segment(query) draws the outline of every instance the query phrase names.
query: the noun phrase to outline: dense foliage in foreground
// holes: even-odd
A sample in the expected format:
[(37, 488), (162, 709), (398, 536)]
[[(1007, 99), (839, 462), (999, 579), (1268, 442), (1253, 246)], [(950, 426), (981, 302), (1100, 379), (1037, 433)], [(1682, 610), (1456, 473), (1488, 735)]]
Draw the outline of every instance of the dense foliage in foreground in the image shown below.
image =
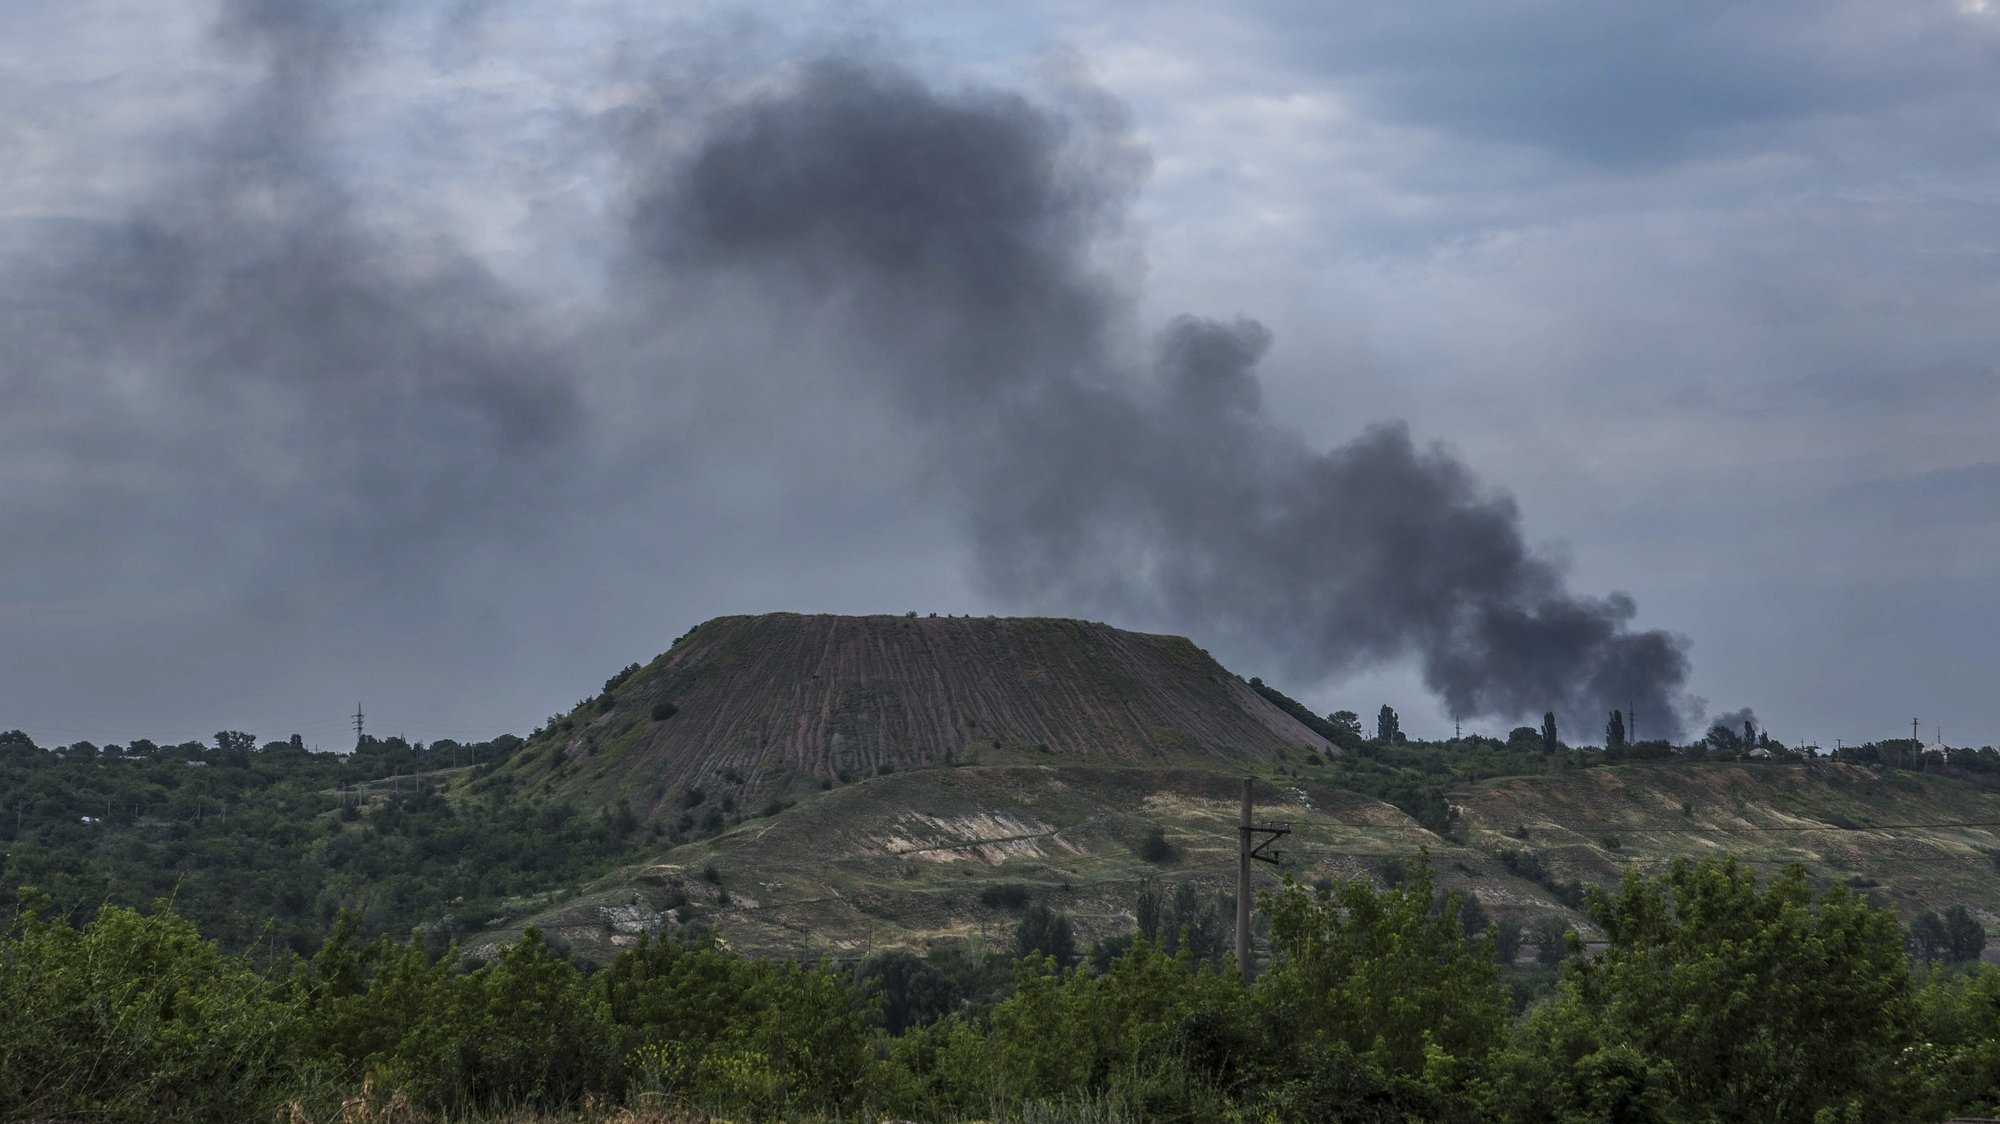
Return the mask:
[(1263, 900), (1275, 956), (1254, 984), (1141, 938), (1115, 956), (1067, 969), (1037, 954), (1018, 961), (1012, 991), (990, 1003), (964, 1003), (937, 968), (911, 956), (849, 970), (745, 959), (712, 944), (644, 940), (586, 976), (532, 933), (488, 964), (432, 955), (423, 940), (365, 942), (351, 913), (310, 960), (282, 961), (264, 970), (220, 950), (175, 913), (107, 907), (81, 927), (47, 916), (31, 892), (0, 944), (0, 1118), (328, 1119), (356, 1089), (392, 1090), (423, 1112), (458, 1114), (667, 1099), (744, 1120), (798, 1117), (1051, 1118), (1050, 1105), (1071, 1105), (1071, 1118), (1176, 1120), (1925, 1121), (2000, 1104), (2000, 968), (1928, 975), (1912, 968), (1896, 918), (1839, 886), (1817, 893), (1796, 867), (1764, 884), (1728, 861), (1682, 866), (1653, 879), (1629, 872), (1619, 890), (1589, 903), (1610, 947), (1570, 958), (1553, 995), (1516, 1017), (1487, 939), (1465, 934), (1452, 901), (1435, 896), (1427, 864), (1388, 891), (1361, 882), (1285, 889)]

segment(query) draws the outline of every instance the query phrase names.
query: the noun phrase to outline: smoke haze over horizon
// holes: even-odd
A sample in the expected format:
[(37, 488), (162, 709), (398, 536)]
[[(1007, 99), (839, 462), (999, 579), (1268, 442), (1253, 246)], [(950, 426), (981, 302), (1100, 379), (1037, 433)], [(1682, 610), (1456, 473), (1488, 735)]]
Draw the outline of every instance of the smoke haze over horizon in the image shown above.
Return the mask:
[[(1186, 188), (1174, 151), (1116, 86), (1067, 55), (1027, 73), (941, 59), (892, 35), (844, 31), (813, 41), (727, 21), (694, 21), (590, 55), (589, 96), (513, 117), (510, 6), (229, 1), (191, 30), (212, 52), (102, 165), (119, 171), (0, 211), (0, 516), (0, 626), (14, 638), (0, 667), (0, 723), (58, 740), (169, 736), (206, 722), (288, 735), (317, 700), (376, 692), (417, 738), (518, 729), (697, 619), (729, 611), (929, 608), (1086, 616), (1191, 635), (1233, 667), (1322, 699), (1406, 667), (1445, 713), (1504, 726), (1556, 710), (1565, 730), (1597, 730), (1611, 708), (1635, 709), (1649, 738), (1705, 727), (1684, 635), (1638, 624), (1639, 602), (1528, 535), (1537, 522), (1481, 464), (1485, 437), (1382, 410), (1381, 365), (1348, 355), (1284, 359), (1293, 299), (1168, 307), (1194, 290), (1157, 257), (1162, 200)], [(460, 146), (506, 162), (505, 190), (420, 186)], [(1298, 389), (1347, 386), (1376, 409), (1312, 415)], [(371, 133), (387, 89), (425, 110), (421, 129)], [(23, 182), (80, 167), (35, 131)], [(1755, 683), (1725, 684), (1729, 703), (1759, 698)]]

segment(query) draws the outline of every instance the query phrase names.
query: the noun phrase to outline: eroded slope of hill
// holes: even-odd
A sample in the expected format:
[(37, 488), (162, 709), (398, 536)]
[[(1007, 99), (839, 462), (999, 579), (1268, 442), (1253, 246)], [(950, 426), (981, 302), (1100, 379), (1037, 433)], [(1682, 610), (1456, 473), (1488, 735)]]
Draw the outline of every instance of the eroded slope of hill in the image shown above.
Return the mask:
[[(673, 848), (478, 938), (504, 944), (526, 920), (559, 932), (582, 952), (602, 956), (646, 927), (698, 921), (742, 949), (766, 954), (847, 956), (890, 945), (923, 948), (948, 939), (982, 936), (1004, 944), (1014, 916), (990, 891), (1011, 887), (1070, 915), (1087, 938), (1131, 931), (1138, 885), (1192, 883), (1211, 901), (1232, 891), (1239, 775), (1223, 769), (1072, 764), (924, 769), (875, 778), (814, 795), (776, 815), (745, 820), (712, 837)], [(1447, 834), (1435, 834), (1389, 804), (1321, 784), (1296, 760), (1263, 769), (1257, 785), (1258, 821), (1289, 821), (1285, 870), (1257, 867), (1260, 887), (1285, 874), (1305, 882), (1327, 877), (1384, 879), (1428, 849), (1440, 885), (1477, 899), (1485, 915), (1526, 925), (1550, 917), (1595, 936), (1577, 907), (1582, 887), (1612, 887), (1626, 866), (1657, 873), (1675, 859), (1736, 855), (1764, 875), (1797, 860), (1818, 880), (1846, 882), (1910, 914), (1960, 903), (2000, 929), (2000, 794), (1953, 779), (1832, 764), (1796, 765), (1679, 762), (1569, 768), (1484, 782), (1451, 792), (1461, 816)], [(1163, 828), (1174, 849), (1167, 862), (1142, 859), (1137, 844), (1148, 828)]]
[(770, 614), (714, 619), (540, 734), (499, 779), (522, 791), (564, 794), (589, 804), (625, 799), (643, 819), (657, 818), (696, 788), (711, 798), (725, 792), (740, 806), (897, 770), (974, 762), (1033, 761), (1241, 767), (1334, 748), (1183, 638), (1130, 632), (1091, 622), (1049, 619)]
[[(988, 947), (1008, 948), (1020, 906), (1037, 901), (1069, 915), (1085, 941), (1132, 931), (1139, 886), (1150, 880), (1168, 893), (1189, 883), (1207, 903), (1221, 903), (1234, 889), (1241, 776), (1218, 770), (1067, 764), (958, 767), (901, 772), (818, 793), (775, 815), (745, 821), (712, 838), (683, 845), (468, 940), (468, 949), (483, 954), (514, 938), (525, 922), (559, 933), (576, 950), (601, 959), (651, 926), (708, 925), (738, 949), (766, 955), (855, 957), (889, 945), (924, 949), (945, 941), (984, 938)], [(1293, 824), (1284, 870), (1255, 864), (1256, 887), (1269, 889), (1284, 874), (1298, 879), (1382, 877), (1429, 847), (1441, 886), (1472, 893), (1496, 916), (1575, 918), (1550, 891), (1514, 876), (1495, 857), (1436, 836), (1388, 804), (1285, 776), (1267, 777), (1256, 784), (1257, 819)], [(1171, 850), (1164, 858), (1147, 859), (1139, 843), (1153, 827), (1163, 831)], [(1218, 912), (1224, 929), (1232, 922), (1225, 904)]]
[(1665, 762), (1627, 765), (1490, 781), (1451, 793), (1463, 816), (1456, 834), (1482, 849), (1531, 855), (1552, 881), (1610, 885), (1628, 864), (1653, 873), (1675, 859), (1736, 856), (1764, 871), (1799, 861), (1817, 878), (1849, 883), (1897, 906), (1905, 914), (1961, 903), (1995, 928), (2000, 920), (2000, 793), (1949, 777), (1828, 762), (1794, 764)]

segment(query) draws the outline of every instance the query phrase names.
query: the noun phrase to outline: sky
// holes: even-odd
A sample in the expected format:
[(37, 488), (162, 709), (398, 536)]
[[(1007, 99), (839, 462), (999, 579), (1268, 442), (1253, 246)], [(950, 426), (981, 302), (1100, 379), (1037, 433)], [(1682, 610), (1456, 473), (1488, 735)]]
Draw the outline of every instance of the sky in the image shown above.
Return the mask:
[(1411, 735), (1498, 732), (1557, 708), (1573, 741), (1597, 741), (1605, 700), (1632, 696), (1641, 736), (1750, 707), (1776, 738), (1825, 745), (1900, 736), (2000, 744), (2000, 199), (2000, 9), (1983, 2), (1267, 4), (720, 5), (520, 0), (225, 0), (164, 7), (132, 0), (20, 0), (0, 13), (0, 723), (48, 743), (205, 738), (224, 727), (344, 747), (357, 701), (374, 733), (463, 740), (531, 729), (707, 617), (750, 611), (1052, 613), (1190, 635), (1242, 675), (1259, 675), (1322, 710), (1396, 707)]

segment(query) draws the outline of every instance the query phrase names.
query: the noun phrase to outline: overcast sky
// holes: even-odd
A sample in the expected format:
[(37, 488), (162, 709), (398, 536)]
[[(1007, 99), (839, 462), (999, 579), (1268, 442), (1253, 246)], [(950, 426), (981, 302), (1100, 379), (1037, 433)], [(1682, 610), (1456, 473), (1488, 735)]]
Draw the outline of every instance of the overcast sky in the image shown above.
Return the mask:
[[(1106, 596), (1102, 569), (1052, 585), (993, 553), (996, 513), (952, 455), (950, 411), (978, 404), (877, 372), (958, 355), (1004, 382), (1011, 366), (1091, 359), (1124, 371), (1183, 315), (1262, 324), (1269, 350), (1248, 349), (1256, 433), (1333, 451), (1392, 421), (1475, 473), (1487, 503), (1512, 495), (1525, 541), (1582, 602), (1629, 593), (1630, 626), (1686, 638), (1685, 720), (1747, 706), (1787, 742), (1907, 736), (1912, 717), (1953, 744), (2000, 744), (2000, 7), (1983, 0), (1651, 4), (1253, 4), (730, 5), (514, 0), (231, 0), (227, 4), (17, 0), (0, 13), (0, 722), (49, 743), (205, 737), (224, 727), (341, 746), (357, 699), (375, 732), (426, 739), (524, 733), (708, 616), (755, 611), (1065, 613), (1189, 633), (1229, 664), (1326, 709), (1396, 705), (1413, 735), (1450, 732), (1419, 651), (1311, 660), (1245, 633), (1290, 591), (1264, 587), (1249, 623), (1175, 600)], [(941, 342), (944, 297), (899, 338), (881, 285), (853, 298), (838, 252), (787, 242), (782, 276), (718, 233), (687, 234), (687, 172), (763, 111), (800, 113), (801, 67), (853, 58), (972, 120), (1025, 120), (1063, 174), (1057, 299), (1094, 301), (1088, 346), (1021, 345), (1014, 320)], [(1019, 471), (990, 419), (965, 426), (966, 458)], [(926, 153), (854, 156), (920, 180)], [(837, 148), (810, 112), (788, 144)], [(851, 293), (841, 302), (772, 294), (774, 285)]]

